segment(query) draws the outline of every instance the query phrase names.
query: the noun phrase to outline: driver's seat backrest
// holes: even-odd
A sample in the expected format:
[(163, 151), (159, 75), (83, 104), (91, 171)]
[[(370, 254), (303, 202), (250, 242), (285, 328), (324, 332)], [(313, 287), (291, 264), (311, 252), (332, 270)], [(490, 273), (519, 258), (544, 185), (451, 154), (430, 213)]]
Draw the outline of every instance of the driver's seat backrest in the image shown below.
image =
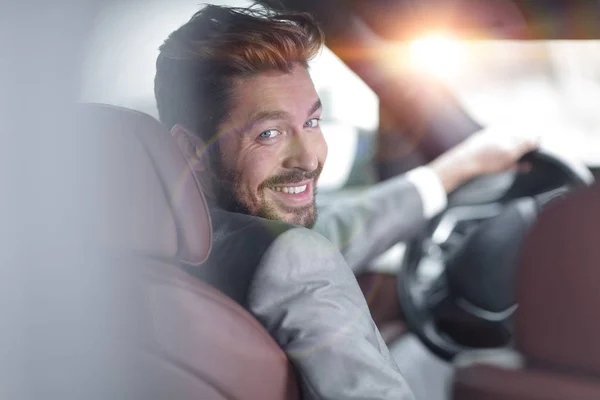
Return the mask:
[(461, 368), (456, 371), (453, 386), (453, 399), (458, 400), (585, 400), (595, 400), (600, 399), (600, 383), (594, 380), (526, 368), (522, 369), (510, 369), (502, 367), (494, 366), (493, 361), (489, 360), (485, 363), (477, 364)]
[[(181, 263), (199, 269), (209, 255), (211, 240), (211, 223), (203, 195), (188, 165), (167, 130), (157, 121), (148, 115), (117, 107), (94, 104), (82, 104), (77, 107), (76, 128), (80, 133), (91, 136), (88, 163), (80, 167), (90, 185), (88, 198), (101, 198), (98, 206), (85, 214), (87, 233), (84, 244), (109, 261), (102, 269), (113, 269), (118, 277), (109, 290), (111, 299), (119, 298), (118, 307), (110, 306), (109, 312), (90, 316), (91, 323), (98, 326), (92, 336), (100, 338), (113, 333), (103, 321), (109, 318), (118, 328), (117, 350), (109, 345), (105, 352), (116, 352), (123, 365), (107, 365), (107, 370), (124, 371), (117, 379), (127, 398), (226, 399), (270, 400), (299, 399), (299, 393), (293, 370), (286, 356), (257, 320), (233, 301), (180, 268)], [(104, 391), (104, 398), (122, 398), (108, 390), (115, 381), (103, 381), (105, 371), (88, 378)], [(100, 392), (86, 393), (79, 398), (101, 398)], [(89, 337), (89, 349), (99, 342)], [(94, 286), (101, 286), (104, 281), (97, 280)]]
[(596, 185), (572, 194), (550, 206), (542, 212), (524, 244), (518, 269), (517, 296), (519, 305), (515, 319), (515, 345), (521, 362), (511, 366), (497, 364), (506, 351), (501, 350), (488, 352), (486, 356), (457, 368), (453, 385), (454, 400), (484, 399), (495, 400), (549, 400), (570, 399), (587, 400), (600, 399), (600, 319), (598, 313), (600, 302), (600, 269), (598, 265), (600, 258), (600, 188)]

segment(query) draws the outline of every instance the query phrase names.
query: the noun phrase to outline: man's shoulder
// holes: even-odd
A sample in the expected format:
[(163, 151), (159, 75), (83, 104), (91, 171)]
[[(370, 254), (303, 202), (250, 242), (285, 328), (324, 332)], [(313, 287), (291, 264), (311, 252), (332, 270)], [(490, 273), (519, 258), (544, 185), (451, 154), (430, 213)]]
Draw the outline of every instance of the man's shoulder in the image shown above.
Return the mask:
[(300, 228), (297, 226), (280, 221), (269, 220), (259, 217), (233, 212), (226, 211), (218, 208), (215, 208), (210, 210), (213, 230), (213, 241), (216, 243), (242, 239), (255, 241), (260, 239), (264, 245), (273, 241), (276, 237), (289, 230)]
[(298, 235), (303, 237), (315, 235), (319, 235), (305, 228), (279, 221), (275, 221), (239, 213), (230, 212), (215, 208), (211, 210), (211, 215), (213, 230), (213, 240), (211, 253), (208, 260), (201, 266), (190, 271), (199, 278), (217, 288), (245, 307), (247, 291), (253, 280), (256, 272), (263, 262), (263, 258), (266, 253), (281, 252), (288, 252), (291, 248), (309, 250), (296, 240)]
[(267, 251), (279, 251), (286, 254), (295, 253), (305, 253), (309, 254), (318, 253), (324, 250), (337, 252), (337, 248), (327, 239), (315, 230), (280, 221), (270, 220), (254, 216), (220, 210), (215, 210), (213, 217), (213, 245), (217, 247), (217, 251), (221, 248), (233, 248), (245, 247), (246, 255), (250, 254), (261, 256)]

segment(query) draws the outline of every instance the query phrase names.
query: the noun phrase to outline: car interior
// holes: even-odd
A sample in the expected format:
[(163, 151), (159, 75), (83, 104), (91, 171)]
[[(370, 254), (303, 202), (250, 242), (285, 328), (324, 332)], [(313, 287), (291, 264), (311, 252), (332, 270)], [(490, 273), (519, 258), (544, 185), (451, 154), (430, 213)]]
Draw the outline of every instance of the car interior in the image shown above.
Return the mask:
[[(293, 369), (282, 351), (258, 321), (236, 303), (214, 288), (185, 272), (179, 265), (201, 268), (211, 249), (211, 224), (205, 199), (188, 165), (166, 130), (160, 123), (148, 115), (127, 109), (104, 105), (83, 104), (77, 111), (77, 129), (98, 137), (97, 143), (103, 154), (111, 154), (112, 165), (104, 189), (106, 210), (120, 211), (103, 218), (103, 223), (96, 226), (93, 221), (90, 231), (99, 230), (99, 239), (108, 253), (129, 254), (127, 268), (140, 268), (144, 273), (137, 278), (145, 282), (136, 289), (127, 288), (134, 293), (142, 288), (146, 304), (151, 304), (151, 309), (128, 309), (128, 313), (150, 316), (150, 321), (138, 317), (133, 331), (154, 331), (152, 342), (132, 345), (146, 356), (155, 357), (154, 362), (140, 361), (155, 380), (153, 397), (158, 398), (186, 397), (214, 399), (250, 398), (273, 399), (300, 399)], [(142, 225), (146, 234), (142, 235), (137, 231)], [(265, 375), (269, 377), (269, 385), (263, 384)], [(157, 201), (143, 200), (149, 196)], [(120, 279), (130, 284), (128, 277)]]
[[(384, 268), (366, 268), (357, 278), (377, 325), (418, 399), (494, 399), (539, 400), (600, 398), (600, 324), (596, 323), (597, 272), (600, 190), (593, 184), (600, 170), (600, 112), (600, 52), (599, 3), (595, 1), (455, 0), (262, 0), (266, 6), (309, 12), (318, 20), (327, 38), (325, 50), (311, 65), (311, 73), (324, 106), (323, 129), (331, 151), (319, 188), (318, 203), (321, 207), (428, 162), (482, 128), (541, 130), (542, 148), (523, 159), (530, 167), (473, 180), (450, 195), (447, 209), (432, 220), (417, 239), (397, 245), (378, 261)], [(35, 15), (17, 5), (0, 19), (9, 36), (26, 20), (49, 33), (25, 35), (6, 45), (8, 57), (0, 81), (7, 89), (0, 103), (0, 127), (13, 134), (0, 155), (6, 190), (1, 204), (3, 259), (0, 341), (4, 343), (2, 398), (91, 398), (301, 399), (297, 377), (284, 353), (255, 318), (221, 292), (178, 268), (182, 264), (200, 268), (211, 251), (210, 215), (200, 186), (157, 114), (153, 94), (154, 63), (160, 42), (200, 7), (189, 0), (108, 1), (41, 5)], [(240, 7), (252, 4), (242, 0), (210, 2)], [(431, 375), (443, 375), (443, 385), (428, 382)], [(416, 353), (427, 356), (418, 364), (411, 362)], [(13, 135), (27, 128), (37, 136)], [(42, 45), (50, 40), (60, 44), (55, 47)], [(47, 70), (37, 75), (33, 65)]]

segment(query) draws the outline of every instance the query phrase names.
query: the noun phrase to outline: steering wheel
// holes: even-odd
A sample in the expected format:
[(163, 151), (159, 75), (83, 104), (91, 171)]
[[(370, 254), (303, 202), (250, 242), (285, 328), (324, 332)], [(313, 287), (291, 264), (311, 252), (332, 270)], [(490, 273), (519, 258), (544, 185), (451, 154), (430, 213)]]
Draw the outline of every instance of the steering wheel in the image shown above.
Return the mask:
[[(408, 244), (398, 281), (398, 294), (408, 327), (429, 348), (442, 359), (450, 360), (457, 354), (465, 350), (506, 346), (510, 344), (512, 336), (511, 318), (517, 307), (514, 292), (514, 284), (519, 247), (525, 235), (543, 207), (574, 189), (592, 184), (594, 180), (589, 170), (582, 164), (544, 150), (538, 150), (527, 155), (523, 158), (531, 167), (527, 173), (510, 173), (510, 182), (502, 194), (493, 199), (464, 201), (474, 189), (467, 185), (455, 193), (463, 201), (453, 202), (449, 197), (449, 207), (426, 228), (422, 235)], [(485, 188), (489, 177), (479, 181), (479, 188)]]

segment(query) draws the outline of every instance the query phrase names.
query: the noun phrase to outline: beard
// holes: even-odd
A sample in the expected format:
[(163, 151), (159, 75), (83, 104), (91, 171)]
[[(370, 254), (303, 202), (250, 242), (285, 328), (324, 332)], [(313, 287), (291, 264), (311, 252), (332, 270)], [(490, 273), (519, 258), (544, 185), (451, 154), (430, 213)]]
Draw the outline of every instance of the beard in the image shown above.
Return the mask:
[(252, 209), (250, 205), (250, 196), (242, 190), (241, 179), (242, 173), (225, 168), (222, 165), (214, 169), (212, 185), (217, 204), (221, 208), (227, 211), (256, 216), (271, 220), (280, 221), (309, 228), (313, 227), (317, 218), (316, 195), (316, 187), (313, 187), (313, 199), (311, 204), (300, 207), (290, 207), (283, 204), (268, 201), (265, 194), (271, 188), (277, 186), (287, 186), (307, 180), (312, 180), (316, 182), (322, 171), (322, 164), (315, 171), (306, 171), (297, 169), (271, 177), (258, 186), (259, 206)]

